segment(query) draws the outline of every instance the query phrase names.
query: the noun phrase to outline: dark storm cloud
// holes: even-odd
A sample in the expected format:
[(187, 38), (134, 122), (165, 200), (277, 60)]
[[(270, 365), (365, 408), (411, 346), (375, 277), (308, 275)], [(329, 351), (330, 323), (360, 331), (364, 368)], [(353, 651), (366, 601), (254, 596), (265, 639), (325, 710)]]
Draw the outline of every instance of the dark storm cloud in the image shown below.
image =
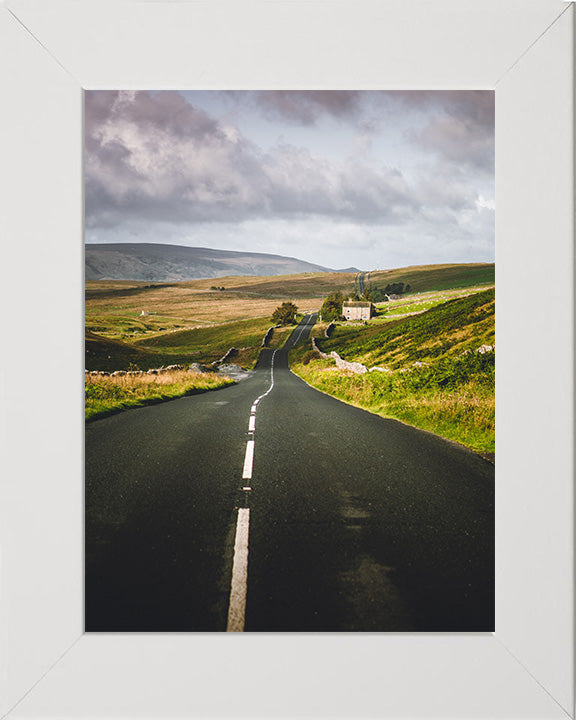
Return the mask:
[(357, 115), (361, 102), (362, 93), (358, 91), (257, 91), (251, 97), (252, 101), (259, 105), (266, 114), (289, 120), (304, 125), (314, 125), (320, 116), (329, 115), (338, 118), (351, 118)]
[[(219, 123), (172, 92), (86, 92), (86, 221), (88, 227), (110, 227), (129, 219), (177, 222), (227, 222), (261, 218), (321, 215), (363, 222), (399, 223), (413, 216), (418, 209), (418, 204), (399, 170), (371, 165), (352, 159), (337, 164), (318, 157), (308, 150), (288, 145), (276, 146), (266, 154), (239, 133), (235, 127)], [(356, 99), (352, 93), (315, 93), (306, 95), (307, 108), (329, 108), (332, 113), (351, 113)], [(279, 106), (289, 99), (289, 94), (279, 92), (273, 101)], [(293, 102), (293, 111), (304, 106), (300, 92)]]
[(447, 113), (470, 118), (474, 123), (488, 127), (492, 127), (494, 115), (494, 93), (490, 91), (470, 91), (424, 90), (402, 91), (397, 90), (384, 92), (387, 101), (394, 101), (402, 103), (407, 107), (421, 109), (425, 107), (432, 109), (440, 109)]

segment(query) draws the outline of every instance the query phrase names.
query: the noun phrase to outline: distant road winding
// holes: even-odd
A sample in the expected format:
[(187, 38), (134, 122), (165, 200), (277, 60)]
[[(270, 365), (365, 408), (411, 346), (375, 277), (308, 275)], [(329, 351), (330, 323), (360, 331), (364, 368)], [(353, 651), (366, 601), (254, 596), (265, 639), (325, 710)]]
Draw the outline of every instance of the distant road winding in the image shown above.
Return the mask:
[(355, 409), (309, 387), (288, 369), (287, 352), (294, 342), (307, 337), (316, 316), (307, 316), (282, 350), (264, 349), (257, 369), (249, 379), (229, 388), (129, 411), (90, 423), (86, 427), (86, 631), (489, 631), (494, 629), (494, 466), (465, 449), (405, 425)]
[(355, 290), (359, 296), (363, 295), (366, 289), (366, 284), (369, 280), (369, 271), (362, 271), (357, 274), (355, 278)]

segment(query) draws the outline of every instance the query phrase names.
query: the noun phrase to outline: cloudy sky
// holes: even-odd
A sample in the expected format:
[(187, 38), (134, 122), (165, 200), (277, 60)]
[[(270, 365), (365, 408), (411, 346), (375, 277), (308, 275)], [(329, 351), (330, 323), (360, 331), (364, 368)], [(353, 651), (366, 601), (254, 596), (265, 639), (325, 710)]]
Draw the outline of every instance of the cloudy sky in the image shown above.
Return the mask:
[(355, 267), (370, 270), (424, 263), (494, 261), (494, 94), (489, 91), (160, 91), (86, 91), (86, 242), (153, 242), (287, 255), (333, 268)]

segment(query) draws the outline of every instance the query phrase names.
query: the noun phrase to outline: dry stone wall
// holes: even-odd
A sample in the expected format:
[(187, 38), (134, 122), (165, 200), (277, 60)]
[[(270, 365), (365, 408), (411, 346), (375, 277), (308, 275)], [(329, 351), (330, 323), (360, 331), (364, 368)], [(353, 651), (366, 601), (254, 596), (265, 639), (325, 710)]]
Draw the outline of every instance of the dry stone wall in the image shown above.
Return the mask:
[(274, 330), (275, 329), (281, 326), (279, 325), (274, 325), (269, 328), (266, 333), (262, 341), (261, 347), (266, 347), (270, 341), (271, 338)]
[[(155, 375), (176, 370), (184, 370), (186, 369), (184, 365), (176, 364), (158, 368), (154, 368), (147, 370), (127, 370), (106, 371), (92, 370), (85, 370), (85, 374), (93, 376), (113, 377), (124, 376), (132, 376)], [(203, 372), (203, 370), (198, 370), (192, 366), (188, 369), (193, 372)]]
[[(349, 362), (342, 359), (334, 350), (329, 354), (324, 353), (317, 344), (316, 338), (312, 338), (312, 346), (317, 353), (322, 357), (326, 359), (333, 359), (338, 369), (350, 371), (359, 374), (363, 374), (367, 372), (378, 372), (389, 373), (393, 372), (390, 368), (376, 366), (369, 368), (362, 364), (357, 362)], [(495, 346), (491, 345), (482, 345), (475, 352), (482, 354), (495, 351)], [(429, 363), (418, 362), (414, 362), (411, 367), (425, 367)], [(398, 372), (407, 372), (412, 368), (403, 368)]]
[(343, 360), (334, 350), (329, 354), (324, 353), (318, 346), (315, 338), (312, 338), (312, 346), (323, 358), (330, 358), (334, 360), (338, 369), (351, 371), (357, 374), (363, 374), (369, 371), (362, 363), (355, 362), (350, 362)]

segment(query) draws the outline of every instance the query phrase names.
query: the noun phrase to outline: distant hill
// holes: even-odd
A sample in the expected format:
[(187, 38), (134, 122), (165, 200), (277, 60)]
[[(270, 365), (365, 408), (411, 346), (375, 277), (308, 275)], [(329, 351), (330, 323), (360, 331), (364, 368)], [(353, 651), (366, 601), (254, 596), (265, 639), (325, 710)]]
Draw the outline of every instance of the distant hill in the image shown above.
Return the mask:
[(118, 243), (120, 244), (85, 244), (85, 280), (113, 279), (164, 282), (216, 278), (227, 276), (265, 276), (284, 275), (308, 272), (335, 272), (330, 269), (294, 258), (262, 253), (254, 253), (218, 250), (214, 249), (161, 244)]

